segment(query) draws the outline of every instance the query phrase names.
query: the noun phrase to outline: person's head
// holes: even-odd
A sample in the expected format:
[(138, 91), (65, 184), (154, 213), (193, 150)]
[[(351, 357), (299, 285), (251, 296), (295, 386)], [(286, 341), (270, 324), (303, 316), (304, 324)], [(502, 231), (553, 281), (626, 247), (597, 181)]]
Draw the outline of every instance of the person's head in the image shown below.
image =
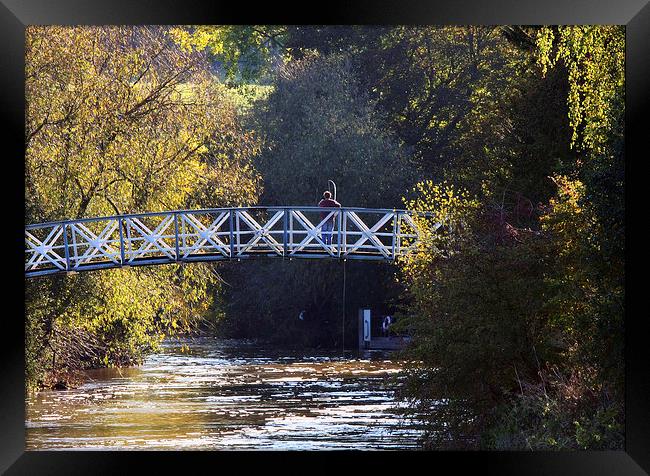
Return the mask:
[(325, 191), (323, 194), (323, 198), (326, 199), (330, 199), (331, 197), (331, 193), (329, 191)]

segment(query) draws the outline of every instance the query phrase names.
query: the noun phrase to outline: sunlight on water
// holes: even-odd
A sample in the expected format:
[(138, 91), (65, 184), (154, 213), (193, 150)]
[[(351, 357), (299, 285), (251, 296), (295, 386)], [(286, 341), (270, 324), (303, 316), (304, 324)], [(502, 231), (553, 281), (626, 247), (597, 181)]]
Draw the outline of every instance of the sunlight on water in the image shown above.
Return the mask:
[[(203, 338), (166, 344), (161, 353), (150, 356), (142, 366), (128, 369), (100, 369), (89, 372), (89, 382), (74, 390), (41, 392), (27, 400), (26, 444), (27, 450), (48, 449), (145, 449), (232, 450), (252, 449), (293, 450), (346, 449), (416, 449), (419, 434), (416, 428), (398, 417), (393, 392), (400, 364), (384, 357), (357, 359), (324, 353), (281, 352), (239, 342)], [(190, 344), (190, 353), (180, 353), (181, 344)]]

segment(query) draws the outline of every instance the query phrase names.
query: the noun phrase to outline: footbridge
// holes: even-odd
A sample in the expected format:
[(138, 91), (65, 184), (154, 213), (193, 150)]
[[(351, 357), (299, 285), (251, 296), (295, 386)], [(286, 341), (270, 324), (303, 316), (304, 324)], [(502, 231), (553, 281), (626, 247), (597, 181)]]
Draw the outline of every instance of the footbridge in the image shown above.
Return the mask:
[(109, 268), (184, 262), (238, 260), (259, 257), (327, 259), (342, 260), (348, 259), (393, 261), (414, 249), (421, 235), (417, 223), (423, 223), (416, 217), (431, 214), (394, 209), (291, 207), (239, 207), (132, 214), (80, 219), (27, 225), (25, 229), (25, 276), (32, 277), (60, 273), (70, 273)]

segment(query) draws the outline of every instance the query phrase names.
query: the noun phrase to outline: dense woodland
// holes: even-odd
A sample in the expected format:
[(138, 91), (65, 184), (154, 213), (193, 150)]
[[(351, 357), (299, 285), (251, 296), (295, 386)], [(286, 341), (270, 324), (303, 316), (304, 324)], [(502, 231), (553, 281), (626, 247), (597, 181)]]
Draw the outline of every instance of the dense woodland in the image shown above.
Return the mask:
[(201, 26), (197, 27), (28, 27), (26, 41), (26, 125), (25, 206), (27, 223), (134, 212), (247, 205), (316, 205), (329, 179), (335, 180), (342, 205), (433, 210), (442, 227), (421, 241), (417, 252), (395, 264), (346, 263), (346, 316), (343, 322), (343, 263), (270, 261), (142, 267), (25, 280), (27, 390), (75, 385), (85, 367), (136, 365), (165, 338), (202, 333), (271, 341), (279, 346), (340, 348), (344, 321), (346, 348), (355, 345), (357, 309), (364, 305), (397, 313), (399, 327), (414, 338), (401, 357), (410, 362), (399, 396), (407, 404), (405, 413), (425, 420), (424, 448), (513, 449), (623, 449), (624, 202), (624, 28), (616, 26), (506, 27), (322, 26)]

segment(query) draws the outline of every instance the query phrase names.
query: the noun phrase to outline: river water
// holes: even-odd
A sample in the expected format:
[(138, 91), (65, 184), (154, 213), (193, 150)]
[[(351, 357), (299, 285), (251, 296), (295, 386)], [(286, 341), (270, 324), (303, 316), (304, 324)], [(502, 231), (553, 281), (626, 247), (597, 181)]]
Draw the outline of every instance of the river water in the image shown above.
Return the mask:
[[(142, 366), (124, 369), (102, 369), (89, 372), (89, 381), (76, 389), (61, 391), (44, 391), (28, 398), (26, 413), (26, 450), (47, 449), (243, 450), (417, 449), (418, 429), (398, 416), (394, 392), (401, 364), (380, 353), (343, 357), (341, 353), (281, 351), (240, 341), (202, 338), (165, 343), (161, 352), (148, 357)], [(190, 350), (183, 352), (182, 344), (189, 345)]]

